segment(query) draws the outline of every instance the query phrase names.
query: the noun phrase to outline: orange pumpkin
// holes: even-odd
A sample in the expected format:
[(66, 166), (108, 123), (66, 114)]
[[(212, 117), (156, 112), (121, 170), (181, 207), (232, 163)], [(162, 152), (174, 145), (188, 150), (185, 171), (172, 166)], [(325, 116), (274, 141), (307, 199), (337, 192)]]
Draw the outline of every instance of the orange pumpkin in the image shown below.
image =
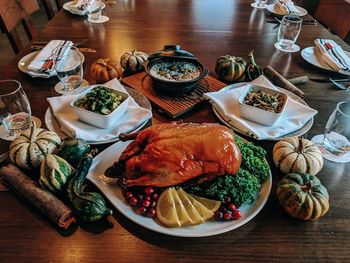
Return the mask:
[(112, 79), (115, 78), (119, 78), (120, 75), (121, 77), (121, 69), (117, 62), (110, 58), (105, 58), (103, 59), (99, 59), (92, 64), (91, 69), (91, 74), (95, 81), (100, 84), (103, 83), (107, 82)]

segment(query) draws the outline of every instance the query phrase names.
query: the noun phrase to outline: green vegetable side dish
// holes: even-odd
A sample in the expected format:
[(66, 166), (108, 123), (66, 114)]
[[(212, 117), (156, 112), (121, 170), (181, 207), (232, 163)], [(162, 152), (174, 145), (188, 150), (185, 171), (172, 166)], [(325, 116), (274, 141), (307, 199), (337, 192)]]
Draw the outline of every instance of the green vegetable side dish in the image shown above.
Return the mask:
[(74, 106), (88, 110), (97, 113), (104, 115), (107, 115), (114, 111), (123, 101), (122, 95), (116, 91), (106, 88), (102, 86), (98, 86), (94, 88), (84, 96), (76, 101), (74, 104)]
[(265, 159), (266, 153), (264, 149), (249, 142), (244, 141), (241, 137), (235, 136), (237, 144), (241, 151), (242, 157), (242, 163), (240, 168), (234, 176), (228, 174), (211, 181), (193, 187), (187, 190), (191, 193), (199, 195), (208, 198), (223, 201), (224, 203), (225, 197), (229, 196), (238, 207), (245, 203), (251, 203), (255, 200), (256, 194), (259, 190), (262, 183), (266, 180), (269, 175), (269, 166)]

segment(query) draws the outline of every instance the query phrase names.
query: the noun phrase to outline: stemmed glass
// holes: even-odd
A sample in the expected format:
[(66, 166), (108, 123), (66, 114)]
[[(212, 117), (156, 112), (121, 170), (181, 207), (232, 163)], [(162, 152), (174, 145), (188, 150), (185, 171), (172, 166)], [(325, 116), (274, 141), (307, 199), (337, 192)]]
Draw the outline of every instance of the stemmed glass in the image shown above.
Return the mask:
[(109, 19), (109, 17), (102, 15), (102, 1), (100, 0), (92, 0), (91, 2), (90, 0), (87, 6), (87, 17), (88, 15), (87, 21), (91, 23), (103, 23), (108, 21)]
[(300, 47), (297, 45), (295, 43), (301, 31), (302, 24), (302, 20), (299, 16), (293, 15), (287, 15), (285, 16), (284, 16), (280, 24), (278, 31), (277, 39), (278, 41), (279, 42), (275, 43), (275, 47), (279, 50), (286, 52), (296, 52), (300, 50)]

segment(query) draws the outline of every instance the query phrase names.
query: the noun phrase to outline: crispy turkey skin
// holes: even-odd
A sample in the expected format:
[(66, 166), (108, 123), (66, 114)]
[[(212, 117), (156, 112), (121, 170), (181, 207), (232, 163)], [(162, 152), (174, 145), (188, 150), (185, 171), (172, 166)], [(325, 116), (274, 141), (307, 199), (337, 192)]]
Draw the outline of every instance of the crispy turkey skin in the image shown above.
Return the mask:
[(224, 126), (217, 124), (203, 123), (205, 124), (187, 123), (171, 123), (152, 126), (140, 132), (135, 139), (123, 152), (117, 164), (117, 174), (122, 177), (122, 183), (126, 186), (144, 186), (165, 187), (180, 184), (196, 178), (201, 183), (222, 175), (229, 174), (235, 174), (239, 168), (241, 163), (241, 153), (235, 141), (233, 132)]

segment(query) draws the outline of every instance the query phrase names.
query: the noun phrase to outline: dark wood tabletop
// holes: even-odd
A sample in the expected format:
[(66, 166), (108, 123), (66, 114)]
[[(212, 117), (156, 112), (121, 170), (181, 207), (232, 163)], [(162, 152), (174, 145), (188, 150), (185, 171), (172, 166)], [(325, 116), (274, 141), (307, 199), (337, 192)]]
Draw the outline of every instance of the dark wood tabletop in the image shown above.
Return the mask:
[[(220, 235), (198, 238), (183, 238), (164, 235), (144, 228), (129, 220), (116, 210), (108, 220), (97, 223), (78, 226), (68, 232), (58, 229), (46, 218), (24, 200), (19, 199), (10, 191), (0, 191), (0, 262), (185, 262), (350, 262), (350, 205), (350, 165), (335, 163), (325, 160), (323, 169), (317, 176), (328, 189), (330, 197), (330, 211), (318, 221), (306, 222), (291, 218), (283, 211), (276, 198), (276, 186), (283, 176), (275, 167), (272, 161), (271, 150), (275, 142), (269, 141), (253, 141), (268, 151), (268, 160), (271, 166), (273, 181), (271, 192), (263, 209), (249, 222), (236, 229)], [(84, 46), (96, 49), (98, 53), (85, 53), (84, 78), (93, 83), (90, 73), (90, 67), (97, 58), (111, 57), (118, 60), (122, 54), (135, 48), (148, 53), (163, 49), (166, 44), (178, 44), (195, 55), (214, 77), (215, 60), (220, 56), (227, 54), (245, 57), (254, 48), (256, 60), (261, 66), (271, 65), (288, 79), (299, 76), (329, 77), (331, 73), (316, 68), (303, 60), (300, 53), (284, 53), (273, 48), (277, 38), (278, 25), (265, 20), (271, 16), (266, 11), (252, 8), (249, 0), (178, 0), (174, 1), (154, 0), (118, 0), (116, 5), (106, 7), (105, 14), (111, 19), (105, 24), (91, 24), (82, 17), (74, 15), (62, 10), (49, 22), (35, 40), (46, 41), (54, 39), (87, 40)], [(41, 119), (44, 125), (44, 114), (49, 105), (45, 98), (58, 95), (54, 90), (57, 79), (35, 79), (19, 71), (17, 64), (22, 57), (32, 51), (29, 46), (0, 71), (1, 79), (15, 79), (21, 82), (30, 100), (33, 114)], [(349, 99), (349, 92), (337, 89), (329, 83), (309, 81), (298, 87), (306, 93), (306, 102), (313, 108), (318, 110), (313, 126), (304, 136), (309, 139), (318, 134), (322, 134), (328, 118), (338, 102)], [(318, 23), (317, 26), (304, 25), (297, 43), (302, 49), (311, 46), (316, 38), (331, 38), (350, 52), (349, 46)], [(197, 108), (180, 117), (184, 122), (219, 122), (208, 103), (204, 103)], [(152, 124), (171, 122), (170, 118), (158, 112), (154, 106)], [(2, 140), (0, 147), (6, 147)]]

